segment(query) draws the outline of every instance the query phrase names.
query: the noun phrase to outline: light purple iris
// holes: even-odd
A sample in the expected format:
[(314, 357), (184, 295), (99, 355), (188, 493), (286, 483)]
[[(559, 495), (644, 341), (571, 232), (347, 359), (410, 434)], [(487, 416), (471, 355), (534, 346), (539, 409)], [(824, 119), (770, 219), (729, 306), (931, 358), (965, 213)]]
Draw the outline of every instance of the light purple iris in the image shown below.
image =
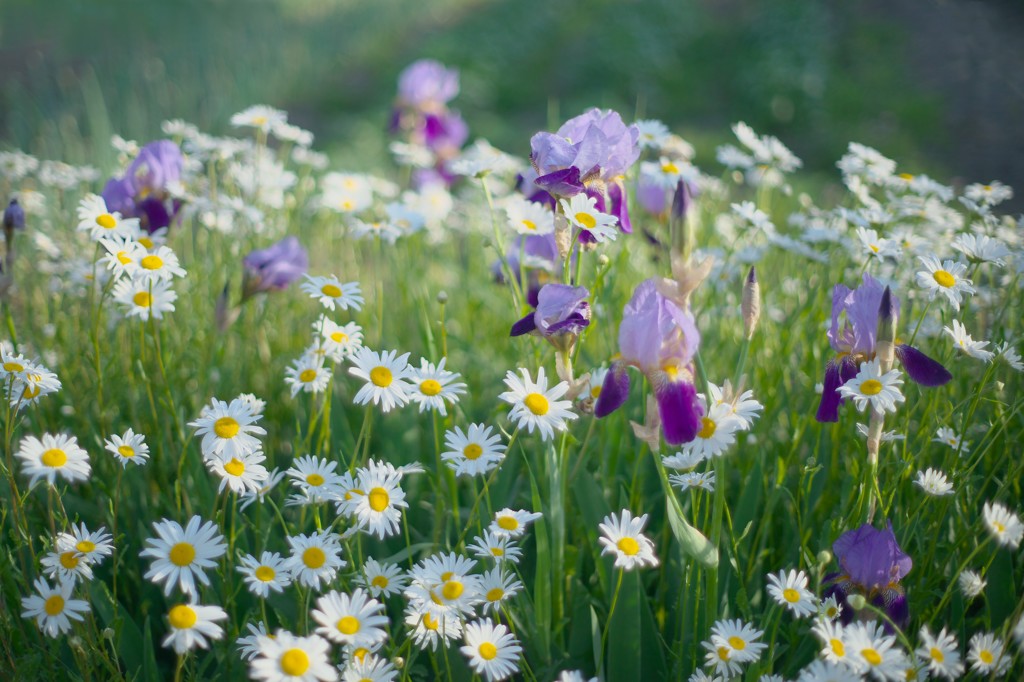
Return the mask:
[(398, 95), (402, 103), (410, 106), (423, 107), (431, 104), (444, 105), (455, 97), (459, 92), (459, 72), (455, 69), (449, 69), (436, 60), (423, 59), (411, 64), (400, 74), (398, 84)]
[(623, 404), (628, 397), (629, 381), (627, 366), (633, 365), (646, 375), (654, 390), (666, 442), (675, 445), (692, 441), (700, 430), (703, 411), (692, 383), (692, 361), (699, 345), (700, 337), (692, 314), (677, 305), (657, 291), (655, 280), (649, 279), (640, 284), (625, 309), (619, 332), (620, 359), (612, 363), (595, 406), (595, 417), (605, 417)]
[[(820, 404), (816, 416), (819, 422), (838, 422), (838, 410), (842, 400), (837, 389), (857, 375), (861, 363), (872, 359), (876, 351), (878, 323), (885, 290), (879, 281), (864, 273), (862, 286), (852, 290), (841, 284), (835, 285), (833, 292), (832, 323), (827, 335), (833, 349), (837, 354), (827, 365)], [(915, 348), (906, 344), (897, 344), (895, 351), (910, 379), (921, 385), (932, 387), (943, 385), (953, 377), (942, 365)], [(891, 316), (899, 316), (899, 300), (891, 296), (889, 306)], [(846, 317), (841, 325), (840, 317)]]
[(247, 255), (243, 261), (244, 270), (243, 293), (243, 301), (256, 293), (284, 289), (297, 280), (308, 270), (308, 254), (295, 236), (287, 236), (266, 249), (254, 251)]
[[(885, 530), (878, 530), (868, 523), (845, 533), (833, 543), (833, 552), (842, 570), (825, 577), (826, 588), (822, 598), (833, 596), (843, 605), (850, 594), (861, 594), (873, 605), (884, 610), (899, 627), (905, 626), (909, 613), (904, 590), (898, 583), (912, 570), (913, 560), (899, 547), (890, 520)], [(843, 609), (843, 621), (848, 624), (854, 615), (850, 609)]]
[(546, 338), (570, 336), (575, 337), (590, 323), (591, 313), (589, 304), (586, 300), (590, 293), (584, 286), (577, 287), (561, 284), (546, 284), (540, 290), (537, 296), (536, 309), (513, 325), (509, 336), (516, 336), (534, 332)]
[(102, 195), (109, 210), (119, 212), (125, 216), (138, 217), (149, 232), (168, 226), (180, 207), (177, 202), (170, 199), (167, 187), (180, 179), (184, 163), (184, 159), (178, 146), (170, 140), (157, 140), (145, 145), (122, 178), (111, 178), (105, 186)]

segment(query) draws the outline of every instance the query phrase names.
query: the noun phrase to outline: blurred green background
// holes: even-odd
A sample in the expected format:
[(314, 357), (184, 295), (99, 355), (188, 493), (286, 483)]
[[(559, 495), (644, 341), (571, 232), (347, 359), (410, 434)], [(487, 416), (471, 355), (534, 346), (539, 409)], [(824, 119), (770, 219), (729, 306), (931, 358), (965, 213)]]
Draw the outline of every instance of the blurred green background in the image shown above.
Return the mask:
[(112, 131), (143, 141), (159, 136), (162, 119), (183, 118), (215, 132), (228, 132), (229, 115), (252, 103), (265, 103), (288, 110), (293, 121), (317, 133), (316, 147), (336, 153), (336, 167), (371, 168), (381, 165), (386, 142), (381, 135), (399, 71), (413, 59), (429, 56), (461, 68), (463, 89), (455, 104), (468, 120), (472, 132), (515, 154), (527, 155), (529, 135), (595, 105), (661, 119), (698, 146), (698, 163), (714, 172), (713, 147), (729, 137), (729, 123), (744, 119), (758, 131), (776, 134), (803, 158), (809, 170), (835, 178), (834, 163), (851, 139), (868, 144), (901, 162), (901, 169), (959, 183), (997, 179), (1024, 189), (1024, 4), (1017, 0), (961, 2), (914, 0), (850, 2), (723, 0), (516, 0), (379, 0), (4, 0), (0, 5), (0, 148), (19, 147), (45, 156), (109, 167), (114, 158), (107, 142)]

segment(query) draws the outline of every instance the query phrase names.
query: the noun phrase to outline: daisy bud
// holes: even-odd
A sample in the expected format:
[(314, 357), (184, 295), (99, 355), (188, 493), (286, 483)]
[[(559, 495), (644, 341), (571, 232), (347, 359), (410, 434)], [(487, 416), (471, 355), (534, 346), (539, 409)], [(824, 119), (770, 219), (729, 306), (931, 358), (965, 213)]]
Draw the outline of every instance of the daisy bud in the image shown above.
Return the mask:
[(439, 304), (444, 305), (448, 302), (448, 294), (443, 290), (438, 292), (436, 299)]
[(669, 226), (673, 244), (683, 256), (684, 260), (688, 261), (693, 249), (694, 234), (691, 222), (688, 218), (689, 208), (691, 201), (688, 187), (684, 181), (680, 180), (675, 189), (669, 221)]
[(755, 267), (753, 265), (750, 269), (743, 288), (741, 310), (745, 333), (747, 340), (751, 339), (756, 328), (760, 315), (760, 293), (759, 284), (757, 280)]
[(864, 596), (859, 594), (852, 594), (847, 597), (847, 602), (852, 609), (856, 611), (863, 609), (866, 605), (866, 600)]
[(832, 561), (833, 557), (832, 553), (828, 550), (823, 550), (818, 553), (817, 558), (819, 565), (824, 567), (830, 565)]
[(885, 341), (894, 342), (896, 335), (896, 326), (898, 318), (898, 311), (894, 305), (890, 288), (886, 286), (883, 292), (879, 308), (878, 328), (876, 337), (878, 341)]
[(610, 259), (608, 255), (603, 253), (598, 256), (598, 265), (602, 268), (607, 267), (610, 263)]

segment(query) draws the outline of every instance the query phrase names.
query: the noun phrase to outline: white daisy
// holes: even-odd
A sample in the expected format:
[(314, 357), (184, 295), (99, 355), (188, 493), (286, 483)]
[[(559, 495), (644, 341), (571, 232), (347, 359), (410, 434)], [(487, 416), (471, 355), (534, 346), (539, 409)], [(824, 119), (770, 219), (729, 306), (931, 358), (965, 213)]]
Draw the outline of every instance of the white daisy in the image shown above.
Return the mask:
[(22, 618), (35, 618), (39, 628), (49, 637), (54, 638), (71, 630), (71, 620), (80, 621), (84, 619), (83, 614), (90, 611), (87, 601), (71, 599), (74, 586), (73, 582), (56, 582), (52, 589), (45, 579), (41, 577), (33, 581), (37, 594), (21, 598)]
[(451, 553), (429, 556), (410, 569), (410, 584), (404, 592), (406, 598), (418, 607), (422, 605), (434, 614), (455, 613), (470, 615), (475, 612), (475, 607), (480, 601), (481, 576), (470, 573), (477, 563), (466, 557)]
[(996, 205), (1013, 197), (1013, 192), (1012, 188), (998, 181), (992, 181), (988, 184), (976, 183), (969, 185), (965, 188), (964, 196), (970, 200), (989, 207)]
[(285, 383), (289, 386), (292, 399), (300, 392), (317, 394), (325, 391), (331, 379), (332, 374), (330, 368), (325, 367), (322, 358), (317, 357), (313, 354), (304, 354), (303, 356), (293, 361), (286, 369)]
[(217, 606), (203, 606), (192, 603), (176, 605), (170, 609), (167, 615), (170, 632), (162, 642), (163, 646), (172, 648), (180, 655), (196, 647), (207, 648), (208, 644), (207, 640), (217, 640), (223, 637), (224, 630), (214, 622), (227, 619), (228, 615), (223, 609)]
[(987, 584), (980, 574), (970, 569), (965, 569), (959, 574), (958, 581), (961, 590), (968, 601), (972, 600), (982, 593)]
[[(879, 443), (892, 442), (905, 440), (905, 436), (894, 431), (885, 431), (879, 435)], [(856, 426), (857, 433), (866, 439), (869, 434), (869, 429), (867, 424), (858, 423)]]
[(90, 581), (94, 577), (89, 562), (82, 559), (78, 552), (72, 549), (62, 551), (60, 548), (43, 556), (40, 562), (43, 568), (43, 572), (49, 577), (60, 582), (68, 582), (74, 585), (81, 581)]
[(287, 115), (284, 111), (265, 105), (253, 105), (240, 112), (233, 114), (230, 120), (232, 127), (247, 127), (256, 129), (266, 133), (287, 122)]
[(200, 417), (188, 425), (197, 428), (195, 436), (202, 436), (201, 449), (203, 456), (207, 458), (216, 456), (222, 459), (229, 460), (241, 454), (251, 453), (261, 449), (261, 444), (255, 435), (265, 435), (266, 431), (255, 423), (259, 421), (261, 415), (255, 413), (251, 405), (239, 398), (232, 400), (230, 404), (213, 398), (210, 403), (202, 409)]
[(947, 260), (941, 263), (936, 256), (922, 256), (918, 258), (926, 269), (917, 272), (917, 282), (919, 286), (925, 289), (931, 299), (940, 293), (946, 297), (954, 309), (958, 311), (964, 294), (976, 294), (976, 290), (972, 285), (972, 281), (963, 277), (967, 270), (967, 264)]
[(594, 237), (597, 242), (614, 241), (618, 235), (616, 227), (618, 223), (618, 218), (601, 212), (596, 209), (596, 199), (583, 193), (579, 193), (568, 200), (563, 199), (559, 202), (564, 213), (571, 224)]
[(98, 240), (102, 238), (116, 237), (130, 237), (138, 226), (138, 219), (132, 218), (126, 219), (121, 217), (120, 213), (109, 211), (102, 197), (94, 194), (88, 194), (80, 201), (77, 212), (79, 222), (77, 227), (78, 231), (88, 231), (92, 239)]
[(293, 582), (287, 559), (275, 552), (263, 551), (259, 558), (246, 554), (240, 554), (236, 570), (241, 573), (249, 591), (260, 598), (267, 598), (271, 590), (280, 593)]
[(943, 677), (952, 680), (956, 679), (962, 675), (964, 670), (956, 637), (951, 633), (947, 633), (945, 626), (937, 636), (933, 636), (926, 625), (921, 628), (920, 635), (921, 646), (914, 652), (927, 662), (928, 671), (932, 676)]
[(501, 534), (486, 530), (483, 536), (475, 538), (474, 542), (467, 545), (467, 549), (473, 551), (475, 557), (491, 559), (499, 564), (506, 561), (518, 564), (522, 551), (509, 534)]
[(347, 667), (343, 669), (343, 677), (342, 682), (391, 682), (397, 678), (399, 674), (393, 663), (383, 658), (372, 656), (364, 656), (362, 660), (356, 660), (349, 663)]
[(457, 373), (445, 370), (444, 366), (447, 358), (443, 358), (436, 366), (422, 357), (420, 369), (412, 369), (410, 379), (412, 388), (409, 392), (409, 396), (412, 401), (418, 403), (421, 413), (429, 408), (438, 412), (443, 416), (447, 416), (445, 402), (454, 403), (458, 402), (460, 395), (465, 393), (466, 384), (458, 381), (461, 376)]
[(268, 634), (265, 624), (261, 621), (256, 623), (247, 623), (246, 628), (250, 634), (238, 638), (235, 642), (239, 649), (239, 655), (243, 661), (253, 661), (259, 654), (259, 647), (258, 643), (260, 637), (266, 637)]
[(954, 493), (953, 486), (948, 482), (944, 473), (935, 469), (929, 468), (924, 472), (918, 471), (916, 480), (913, 482), (923, 489), (928, 495), (939, 496), (950, 495)]
[(838, 389), (842, 397), (852, 399), (858, 410), (862, 411), (869, 403), (874, 411), (883, 412), (896, 412), (896, 403), (902, 403), (905, 399), (899, 388), (903, 381), (898, 370), (891, 370), (883, 375), (880, 370), (879, 360), (875, 359), (861, 364), (860, 370), (856, 376)]
[(146, 547), (139, 556), (154, 558), (153, 564), (143, 577), (157, 584), (165, 582), (164, 593), (169, 596), (176, 582), (184, 594), (197, 596), (196, 579), (208, 586), (210, 582), (204, 571), (215, 566), (216, 560), (225, 554), (227, 546), (215, 523), (210, 521), (204, 523), (198, 515), (192, 517), (184, 529), (175, 521), (166, 519), (154, 523), (154, 529), (159, 537), (146, 539)]
[(969, 447), (966, 442), (962, 443), (960, 439), (950, 427), (939, 427), (936, 432), (936, 437), (932, 439), (935, 442), (942, 443), (955, 450), (959, 449), (963, 453), (969, 452)]
[(657, 149), (666, 141), (669, 136), (669, 129), (664, 123), (658, 120), (650, 119), (648, 120), (639, 120), (634, 123), (639, 132), (638, 142), (642, 148), (650, 148)]
[(615, 566), (627, 570), (649, 566), (657, 566), (659, 561), (654, 552), (654, 543), (642, 533), (648, 517), (646, 514), (634, 518), (628, 509), (623, 509), (619, 515), (611, 514), (605, 517), (599, 527), (602, 535), (598, 540), (604, 548), (601, 553), (615, 555)]
[(880, 238), (876, 230), (863, 227), (857, 227), (856, 232), (857, 236), (860, 241), (864, 251), (868, 256), (883, 260), (887, 257), (899, 259), (901, 252), (898, 242), (890, 239)]
[(91, 470), (88, 455), (77, 443), (77, 438), (63, 434), (44, 434), (41, 439), (30, 435), (22, 439), (15, 456), (23, 461), (22, 471), (30, 477), (30, 485), (34, 485), (40, 479), (45, 479), (49, 485), (54, 485), (58, 475), (70, 483), (88, 480)]
[(121, 435), (113, 435), (104, 441), (105, 449), (113, 454), (125, 469), (129, 462), (142, 466), (149, 460), (149, 447), (145, 442), (145, 437), (141, 434), (137, 434), (130, 428)]
[(409, 400), (413, 388), (408, 381), (413, 371), (408, 364), (409, 352), (399, 356), (397, 351), (383, 351), (379, 353), (362, 346), (348, 358), (355, 366), (349, 368), (349, 373), (367, 382), (357, 393), (353, 400), (355, 404), (366, 405), (372, 401), (375, 405), (379, 404), (384, 412), (388, 412), (397, 407), (404, 406)]
[(230, 487), (231, 491), (240, 495), (249, 492), (257, 492), (269, 477), (269, 472), (262, 463), (266, 460), (266, 456), (260, 451), (246, 453), (240, 453), (227, 460), (217, 456), (206, 458), (205, 463), (210, 470), (221, 477), (218, 493), (222, 492), (226, 487)]
[[(732, 411), (732, 415), (740, 421), (742, 430), (748, 430), (752, 427), (755, 420), (759, 418), (764, 406), (760, 402), (753, 398), (753, 390), (747, 390), (737, 395), (730, 382), (727, 378), (722, 388), (709, 381), (708, 388), (714, 405), (728, 405)], [(697, 397), (705, 401), (704, 406), (709, 405), (701, 392)]]
[(517, 538), (522, 536), (532, 522), (542, 517), (540, 512), (535, 513), (524, 510), (513, 510), (509, 508), (504, 508), (495, 514), (495, 518), (488, 528), (491, 533)]
[(321, 277), (305, 274), (306, 281), (301, 286), (301, 290), (309, 294), (327, 308), (331, 310), (338, 308), (342, 310), (360, 310), (364, 302), (360, 292), (359, 282), (342, 283), (336, 276)]
[(466, 475), (471, 476), (487, 474), (505, 458), (505, 448), (498, 433), (493, 433), (492, 427), (481, 424), (470, 424), (465, 434), (459, 426), (445, 432), (445, 445), (447, 449), (440, 456), (454, 471), (457, 476)]
[(951, 244), (953, 248), (965, 254), (972, 262), (987, 262), (1001, 266), (1005, 265), (1005, 258), (1012, 254), (1003, 242), (978, 232), (977, 234), (962, 234), (957, 236)]
[(662, 457), (662, 464), (667, 468), (679, 471), (688, 471), (693, 469), (706, 459), (702, 449), (693, 449), (678, 452), (669, 457)]
[(817, 611), (818, 599), (807, 587), (808, 582), (806, 574), (802, 571), (791, 570), (768, 575), (769, 585), (767, 589), (768, 593), (777, 603), (791, 611), (798, 617), (808, 616), (813, 614)]
[(671, 484), (683, 491), (696, 488), (705, 490), (713, 493), (716, 480), (716, 474), (714, 470), (703, 472), (698, 472), (692, 471), (679, 474), (673, 474), (669, 475), (669, 480)]
[(989, 341), (974, 341), (971, 336), (967, 332), (965, 326), (957, 320), (952, 320), (952, 328), (944, 326), (943, 331), (951, 337), (955, 346), (959, 348), (964, 353), (974, 358), (989, 362), (993, 359), (994, 353), (983, 348), (989, 345)]
[(834, 663), (841, 663), (853, 665), (847, 651), (848, 644), (845, 629), (841, 622), (825, 619), (819, 619), (812, 627), (812, 631), (819, 639), (823, 645), (818, 654), (828, 661)]
[(878, 680), (902, 681), (906, 657), (904, 653), (896, 647), (896, 635), (886, 635), (881, 627), (875, 621), (865, 623), (856, 621), (846, 628), (844, 633), (849, 654), (849, 661), (857, 671), (863, 674), (869, 673)]
[(1016, 549), (1020, 544), (1024, 532), (1024, 528), (1018, 516), (1005, 507), (997, 503), (986, 502), (983, 509), (984, 522), (989, 531), (999, 544)]
[(315, 621), (321, 625), (315, 631), (335, 643), (356, 648), (372, 647), (387, 638), (387, 634), (383, 627), (389, 622), (382, 603), (372, 598), (361, 588), (357, 588), (350, 596), (333, 591), (318, 598), (315, 609), (310, 613)]
[(377, 238), (388, 244), (394, 244), (401, 235), (402, 237), (402, 231), (385, 220), (371, 221), (365, 221), (357, 219), (352, 219), (349, 223), (352, 236), (358, 239)]
[(363, 337), (361, 327), (354, 322), (350, 322), (344, 325), (339, 325), (322, 315), (317, 322), (313, 324), (314, 332), (320, 336), (322, 347), (330, 359), (335, 362), (340, 362), (361, 346)]
[(106, 252), (99, 260), (99, 264), (110, 270), (115, 278), (131, 277), (139, 267), (139, 260), (147, 254), (146, 248), (129, 236), (115, 236), (107, 238), (101, 238), (99, 242)]
[(548, 390), (544, 368), (540, 367), (538, 371), (536, 384), (532, 381), (526, 369), (520, 369), (521, 378), (511, 371), (507, 372), (504, 382), (510, 390), (499, 395), (500, 399), (513, 405), (509, 415), (510, 419), (518, 421), (517, 428), (526, 428), (530, 434), (537, 428), (545, 440), (553, 440), (555, 429), (562, 431), (567, 429), (567, 420), (573, 420), (579, 417), (571, 411), (572, 402), (567, 400), (559, 400), (570, 388), (564, 380)]
[(545, 204), (529, 201), (518, 195), (510, 195), (504, 203), (503, 208), (508, 220), (508, 225), (517, 233), (523, 235), (542, 235), (552, 233), (554, 229), (554, 212)]
[(682, 446), (682, 452), (706, 459), (723, 455), (735, 441), (737, 431), (741, 430), (743, 424), (733, 413), (732, 407), (727, 404), (714, 404), (701, 418), (701, 427), (693, 440)]
[(165, 281), (156, 281), (148, 282), (135, 278), (126, 279), (122, 278), (115, 284), (112, 294), (114, 301), (123, 306), (123, 310), (128, 317), (138, 317), (144, 321), (148, 321), (151, 316), (157, 319), (162, 319), (164, 313), (176, 310), (174, 303), (177, 299), (177, 293), (170, 288), (171, 284)]
[(819, 603), (818, 610), (818, 614), (819, 618), (831, 621), (837, 619), (842, 612), (842, 606), (839, 604), (835, 595), (831, 595)]
[(329, 642), (316, 635), (301, 637), (279, 629), (274, 636), (261, 636), (258, 641), (258, 656), (251, 661), (249, 675), (253, 680), (263, 680), (267, 682), (335, 682), (338, 678), (338, 672), (331, 662)]
[(382, 539), (398, 533), (400, 528), (402, 509), (408, 507), (404, 492), (400, 486), (402, 474), (396, 470), (389, 471), (371, 461), (367, 468), (358, 470), (358, 488), (366, 493), (355, 497), (354, 504), (350, 505), (358, 527)]
[(742, 665), (756, 661), (767, 645), (756, 640), (763, 636), (763, 632), (737, 619), (732, 621), (726, 620), (717, 621), (713, 627), (710, 639), (700, 643), (707, 651), (705, 658), (705, 666), (710, 667), (728, 679), (742, 672)]
[(439, 642), (444, 644), (459, 639), (462, 635), (463, 627), (462, 620), (456, 612), (447, 612), (433, 613), (423, 602), (409, 603), (406, 611), (405, 624), (410, 627), (410, 635), (417, 646), (421, 648), (435, 650)]
[(165, 246), (159, 246), (155, 250), (137, 258), (137, 267), (133, 268), (132, 276), (141, 282), (144, 286), (156, 281), (170, 282), (175, 277), (183, 277), (187, 274), (180, 266), (176, 254), (169, 248)]
[(97, 564), (113, 552), (112, 537), (103, 526), (97, 531), (90, 532), (82, 522), (80, 525), (71, 524), (70, 531), (58, 534), (55, 545), (58, 551), (63, 552), (73, 551), (77, 556), (91, 564)]
[(823, 660), (814, 660), (802, 670), (796, 682), (862, 682), (863, 678), (850, 667)]
[(367, 558), (363, 565), (362, 570), (355, 578), (356, 583), (366, 588), (374, 598), (390, 596), (400, 593), (405, 587), (408, 579), (405, 573), (398, 565), (389, 563), (381, 563), (372, 558)]
[(489, 682), (505, 679), (518, 672), (518, 660), (522, 652), (522, 648), (515, 636), (510, 633), (505, 625), (500, 624), (496, 625), (489, 619), (483, 619), (466, 625), (464, 637), (465, 645), (459, 648), (468, 659), (469, 664), (477, 674), (485, 676)]
[(342, 477), (334, 472), (339, 463), (307, 455), (294, 460), (292, 467), (285, 472), (292, 480), (293, 484), (299, 487), (308, 502), (317, 503), (337, 498)]
[(984, 633), (980, 632), (971, 637), (967, 659), (971, 664), (971, 670), (977, 673), (999, 677), (1004, 675), (1009, 669), (1012, 662), (1013, 656), (1006, 651), (1003, 641), (991, 633)]
[(523, 588), (523, 584), (515, 578), (513, 573), (505, 573), (500, 565), (488, 571), (481, 577), (480, 592), (483, 598), (483, 611), (486, 615), (490, 610), (497, 616), (504, 602), (512, 598)]
[(1005, 341), (995, 346), (996, 353), (1001, 357), (1014, 369), (1018, 371), (1024, 371), (1024, 363), (1021, 356), (1009, 342)]
[(302, 585), (314, 589), (319, 588), (321, 583), (327, 585), (333, 581), (339, 569), (345, 566), (346, 562), (340, 558), (341, 547), (338, 535), (327, 531), (320, 531), (308, 535), (289, 536), (287, 539), (292, 551), (292, 555), (287, 564), (294, 578)]
[(24, 372), (10, 375), (10, 385), (7, 390), (10, 397), (9, 404), (19, 410), (37, 402), (44, 397), (60, 390), (62, 385), (56, 374), (37, 363), (32, 363), (26, 367)]

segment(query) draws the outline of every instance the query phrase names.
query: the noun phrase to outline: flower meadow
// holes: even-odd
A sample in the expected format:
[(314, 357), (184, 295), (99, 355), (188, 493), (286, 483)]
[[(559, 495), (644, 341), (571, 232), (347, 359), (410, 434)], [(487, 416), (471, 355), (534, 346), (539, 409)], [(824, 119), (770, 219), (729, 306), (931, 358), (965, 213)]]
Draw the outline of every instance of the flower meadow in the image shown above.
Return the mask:
[(1024, 401), (1021, 396), (1024, 233), (1002, 206), (1014, 191), (995, 179), (954, 187), (853, 141), (836, 164), (832, 193), (809, 181), (785, 142), (736, 122), (733, 141), (706, 159), (662, 122), (594, 108), (522, 137), (521, 147), (505, 152), (472, 135), (472, 116), (458, 112), (459, 72), (426, 59), (402, 72), (390, 123), (391, 171), (371, 174), (315, 150), (313, 135), (270, 106), (252, 106), (231, 117), (232, 137), (213, 136), (182, 120), (165, 121), (157, 141), (112, 140), (122, 165), (104, 171), (0, 151), (5, 249), (2, 263), (3, 541), (0, 670), (4, 679), (370, 681), (454, 679), (763, 681), (1019, 679), (1024, 675), (1024, 528), (1020, 516)]

